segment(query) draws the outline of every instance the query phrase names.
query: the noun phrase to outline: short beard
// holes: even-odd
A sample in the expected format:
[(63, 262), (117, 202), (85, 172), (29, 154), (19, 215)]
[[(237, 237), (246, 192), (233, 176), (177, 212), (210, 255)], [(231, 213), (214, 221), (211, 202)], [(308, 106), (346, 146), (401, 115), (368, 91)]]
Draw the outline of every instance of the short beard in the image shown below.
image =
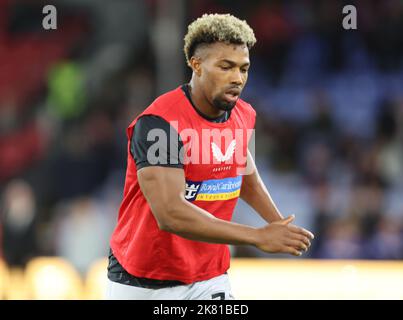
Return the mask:
[(220, 110), (226, 111), (230, 111), (235, 107), (236, 103), (237, 102), (228, 102), (221, 100), (217, 98), (215, 98), (214, 97), (213, 102), (214, 107)]

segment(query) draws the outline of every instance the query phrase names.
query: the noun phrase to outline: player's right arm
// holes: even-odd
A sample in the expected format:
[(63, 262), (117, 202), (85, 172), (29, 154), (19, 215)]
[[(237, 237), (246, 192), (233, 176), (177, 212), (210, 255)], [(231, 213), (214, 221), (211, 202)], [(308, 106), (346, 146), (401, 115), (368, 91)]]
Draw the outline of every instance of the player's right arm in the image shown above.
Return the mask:
[[(188, 239), (213, 243), (219, 243), (241, 245), (253, 245), (266, 252), (279, 252), (300, 255), (301, 250), (306, 250), (310, 244), (309, 239), (312, 235), (304, 229), (291, 225), (292, 217), (271, 223), (262, 228), (255, 228), (219, 219), (208, 212), (196, 206), (185, 199), (185, 177), (183, 167), (183, 160), (178, 150), (182, 149), (183, 144), (179, 136), (171, 135), (172, 128), (168, 122), (156, 116), (144, 116), (139, 118), (134, 128), (134, 133), (131, 139), (131, 153), (136, 164), (138, 181), (141, 189), (154, 215), (160, 229), (164, 231), (173, 233)], [(147, 154), (154, 142), (149, 140), (149, 132), (156, 128), (162, 130), (167, 137), (166, 149), (161, 151), (158, 156), (162, 156), (160, 164), (152, 164)]]
[(295, 255), (299, 255), (308, 248), (309, 242), (312, 237), (311, 233), (304, 229), (291, 224), (293, 216), (267, 225), (262, 228), (256, 228), (219, 219), (208, 212), (187, 201), (184, 196), (185, 192), (185, 178), (183, 169), (157, 166), (148, 166), (137, 171), (140, 187), (154, 215), (160, 229), (188, 239), (213, 243), (219, 243), (239, 245), (253, 245), (266, 252), (273, 253), (287, 253)]

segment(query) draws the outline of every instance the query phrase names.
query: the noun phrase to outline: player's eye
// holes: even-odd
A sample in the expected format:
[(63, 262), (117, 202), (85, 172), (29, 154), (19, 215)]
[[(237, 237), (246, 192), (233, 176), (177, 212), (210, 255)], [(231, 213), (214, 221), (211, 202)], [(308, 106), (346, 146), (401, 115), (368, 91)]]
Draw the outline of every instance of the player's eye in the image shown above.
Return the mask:
[(219, 67), (223, 70), (229, 70), (232, 68), (229, 66), (221, 66)]

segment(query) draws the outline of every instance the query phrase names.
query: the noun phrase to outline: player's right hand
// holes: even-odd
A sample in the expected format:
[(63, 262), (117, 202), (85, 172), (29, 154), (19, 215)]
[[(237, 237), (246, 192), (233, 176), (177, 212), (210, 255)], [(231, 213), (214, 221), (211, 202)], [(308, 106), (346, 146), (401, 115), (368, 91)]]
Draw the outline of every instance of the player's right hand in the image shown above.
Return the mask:
[(258, 240), (256, 244), (256, 247), (263, 251), (270, 253), (285, 253), (300, 256), (302, 252), (307, 251), (311, 244), (311, 241), (314, 237), (312, 233), (305, 229), (291, 224), (291, 223), (295, 218), (294, 214), (286, 218), (269, 224), (259, 229), (258, 230)]

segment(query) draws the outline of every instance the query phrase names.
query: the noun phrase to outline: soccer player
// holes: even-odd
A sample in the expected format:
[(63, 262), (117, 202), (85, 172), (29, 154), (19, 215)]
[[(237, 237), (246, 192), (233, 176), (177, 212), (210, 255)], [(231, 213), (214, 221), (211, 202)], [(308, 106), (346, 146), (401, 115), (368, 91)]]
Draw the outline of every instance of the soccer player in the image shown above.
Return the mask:
[[(248, 149), (248, 142), (255, 124), (255, 112), (252, 106), (239, 98), (247, 80), (250, 63), (249, 50), (256, 42), (253, 31), (247, 23), (231, 15), (212, 14), (204, 15), (189, 25), (184, 41), (184, 50), (187, 62), (193, 72), (190, 82), (160, 96), (128, 126), (127, 168), (123, 199), (120, 207), (117, 225), (110, 241), (111, 249), (109, 257), (107, 299), (233, 299), (227, 273), (230, 263), (230, 253), (227, 245), (252, 245), (267, 253), (285, 253), (299, 256), (308, 249), (313, 236), (309, 231), (291, 224), (295, 216), (284, 218), (275, 205), (261, 179)], [(230, 222), (238, 197), (246, 201), (267, 223), (263, 228), (257, 228)]]

